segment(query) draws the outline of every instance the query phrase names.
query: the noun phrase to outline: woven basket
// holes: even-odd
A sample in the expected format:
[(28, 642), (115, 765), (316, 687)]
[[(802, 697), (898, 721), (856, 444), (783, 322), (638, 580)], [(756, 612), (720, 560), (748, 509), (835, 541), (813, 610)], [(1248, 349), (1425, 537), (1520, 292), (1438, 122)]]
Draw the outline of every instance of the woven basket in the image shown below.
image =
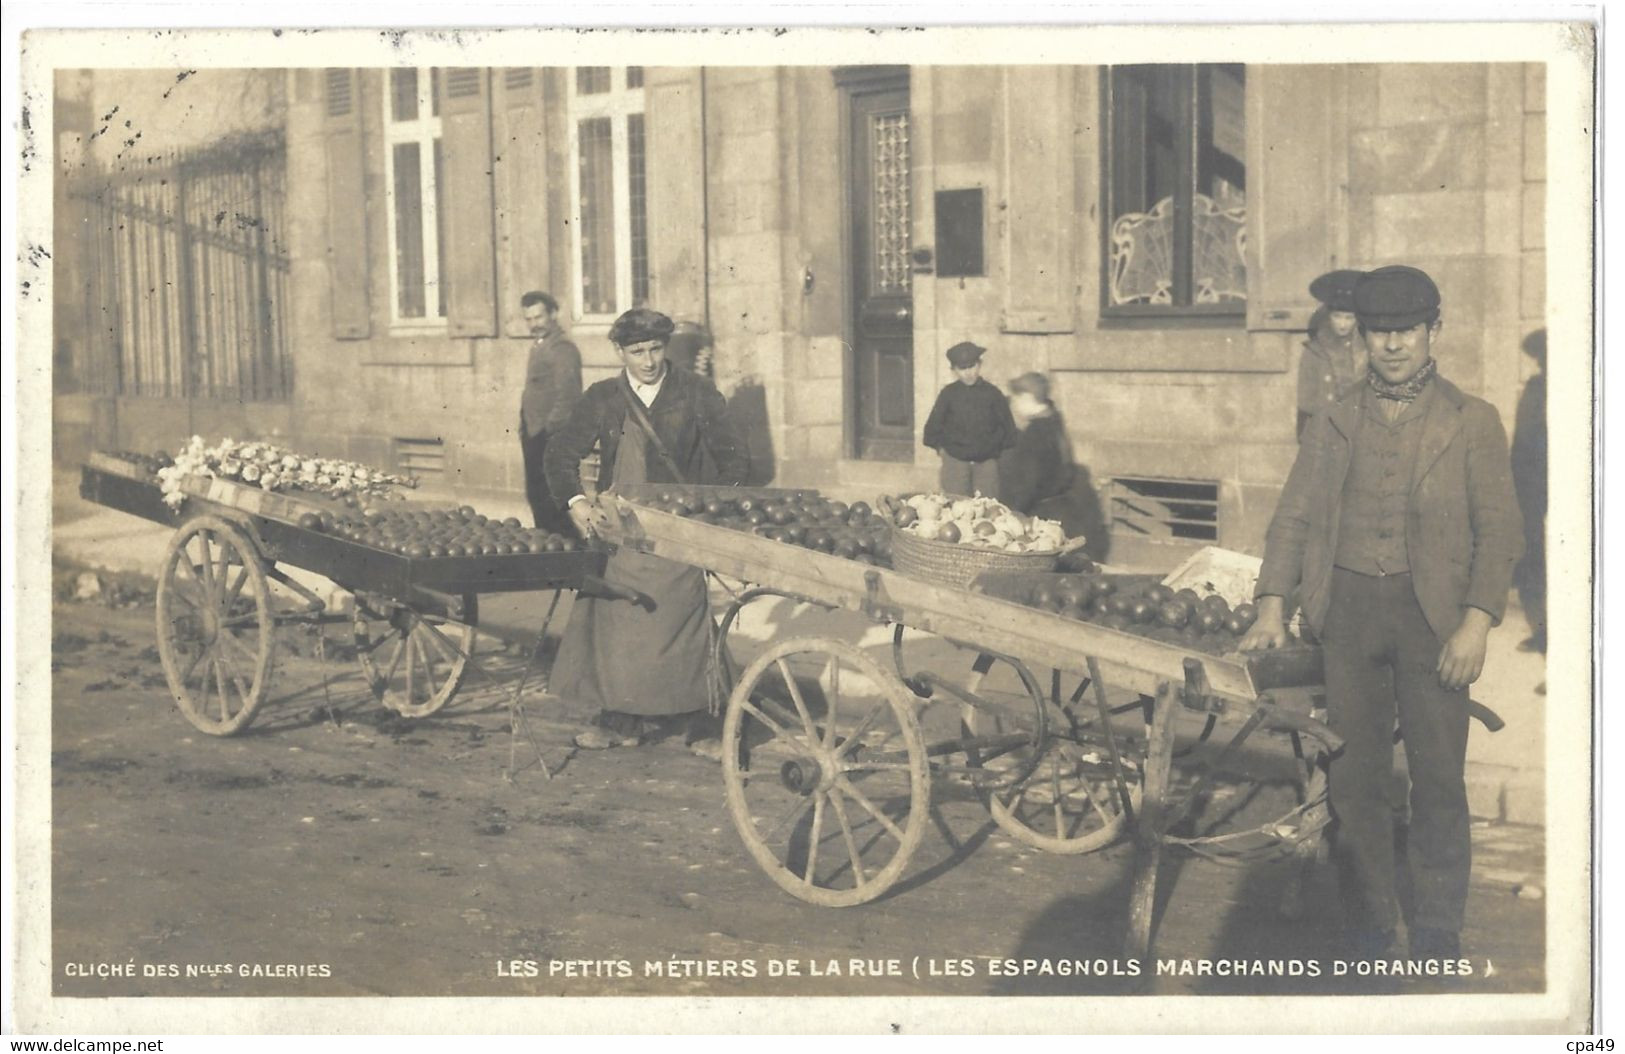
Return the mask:
[(927, 539), (892, 526), (892, 565), (895, 570), (909, 575), (960, 587), (969, 586), (976, 577), (985, 572), (1047, 572), (1053, 570), (1060, 556), (1059, 552), (1037, 553), (1011, 553), (989, 548)]

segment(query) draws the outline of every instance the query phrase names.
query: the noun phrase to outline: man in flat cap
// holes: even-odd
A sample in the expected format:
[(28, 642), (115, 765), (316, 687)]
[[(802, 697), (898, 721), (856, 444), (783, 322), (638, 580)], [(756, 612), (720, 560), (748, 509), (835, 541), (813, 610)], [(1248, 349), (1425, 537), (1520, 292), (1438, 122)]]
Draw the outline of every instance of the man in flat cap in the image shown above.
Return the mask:
[(582, 389), (582, 369), (579, 351), (558, 323), (558, 302), (545, 291), (533, 290), (523, 294), (520, 301), (523, 315), (534, 340), (528, 355), (521, 405), (521, 440), (527, 500), (532, 510), (535, 526), (558, 533), (568, 533), (571, 525), (561, 506), (549, 490), (543, 464), (549, 436), (563, 426)]
[(956, 379), (942, 389), (923, 427), (922, 442), (942, 456), (939, 484), (946, 493), (973, 496), (977, 494), (996, 498), (1000, 492), (999, 455), (1014, 445), (1019, 435), (1004, 393), (981, 377), (981, 360), (987, 349), (966, 340), (951, 347), (945, 352)]
[(1500, 620), (1523, 539), (1504, 429), (1496, 409), (1438, 376), (1432, 351), (1441, 329), (1439, 292), (1430, 277), (1416, 268), (1391, 265), (1361, 276), (1353, 291), (1361, 338), (1371, 355), (1365, 383), (1337, 398), (1309, 422), (1269, 530), (1256, 591), (1260, 614), (1242, 649), (1281, 646), (1290, 597), (1323, 644), (1330, 723), (1346, 742), (1329, 771), (1334, 842), (1351, 954), (1364, 959), (1385, 957), (1397, 927), (1393, 818), (1389, 800), (1396, 715), (1404, 741), (1411, 786), (1407, 853), (1416, 906), (1406, 928), (1410, 955), (1418, 959), (1456, 959), (1468, 887), (1471, 845), (1464, 769), (1469, 717), (1467, 688), (1483, 671), (1488, 630)]
[(1357, 337), (1353, 295), (1354, 287), (1363, 272), (1345, 269), (1324, 273), (1311, 283), (1309, 291), (1321, 305), (1312, 318), (1300, 361), (1297, 382), (1297, 433), (1300, 439), (1309, 420), (1347, 390), (1365, 381), (1367, 353), (1364, 342)]
[[(597, 726), (576, 737), (577, 746), (594, 749), (647, 742), (670, 734), (681, 717), (691, 743), (708, 737), (709, 610), (705, 579), (701, 570), (623, 548), (612, 555), (603, 578), (642, 595), (642, 602), (582, 595), (576, 600), (554, 665), (552, 685), (559, 695), (596, 704), (601, 710)], [(675, 325), (666, 315), (642, 307), (622, 313), (608, 333), (625, 369), (589, 387), (547, 449), (545, 467), (553, 494), (568, 495), (568, 514), (582, 537), (593, 537), (603, 527), (603, 514), (585, 495), (578, 468), (596, 443), (601, 454), (599, 491), (624, 483), (742, 483), (750, 468), (745, 446), (729, 421), (724, 398), (708, 380), (667, 363), (666, 347)], [(714, 478), (701, 479), (706, 455), (714, 467)]]

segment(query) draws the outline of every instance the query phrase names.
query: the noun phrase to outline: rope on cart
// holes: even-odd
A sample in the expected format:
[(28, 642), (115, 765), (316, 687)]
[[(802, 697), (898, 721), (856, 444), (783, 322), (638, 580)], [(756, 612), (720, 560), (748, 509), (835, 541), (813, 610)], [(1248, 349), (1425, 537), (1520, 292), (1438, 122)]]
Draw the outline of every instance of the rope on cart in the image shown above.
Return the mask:
[[(1324, 796), (1298, 805), (1275, 821), (1245, 830), (1216, 835), (1182, 837), (1164, 833), (1162, 839), (1165, 844), (1185, 849), (1212, 862), (1233, 867), (1301, 853), (1304, 845), (1317, 838), (1330, 821), (1329, 813), (1322, 808)], [(1238, 844), (1250, 839), (1263, 839), (1252, 844)]]

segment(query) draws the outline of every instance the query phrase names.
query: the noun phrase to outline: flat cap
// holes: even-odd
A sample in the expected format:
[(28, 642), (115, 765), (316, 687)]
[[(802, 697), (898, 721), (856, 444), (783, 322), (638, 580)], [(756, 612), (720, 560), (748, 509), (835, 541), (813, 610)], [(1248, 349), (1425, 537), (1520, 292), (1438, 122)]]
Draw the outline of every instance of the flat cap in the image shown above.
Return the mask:
[(1326, 273), (1316, 278), (1309, 286), (1309, 292), (1317, 300), (1333, 311), (1354, 311), (1354, 288), (1365, 272), (1355, 270), (1341, 269)]
[(668, 316), (648, 308), (633, 308), (620, 315), (612, 325), (608, 335), (610, 341), (619, 347), (651, 341), (667, 341), (673, 333), (674, 323)]
[(1396, 265), (1380, 268), (1367, 273), (1356, 284), (1354, 292), (1354, 309), (1361, 327), (1382, 331), (1406, 330), (1438, 319), (1441, 299), (1437, 286), (1425, 272), (1409, 266)]
[(946, 353), (948, 360), (954, 368), (964, 368), (978, 362), (987, 349), (966, 340), (949, 348)]

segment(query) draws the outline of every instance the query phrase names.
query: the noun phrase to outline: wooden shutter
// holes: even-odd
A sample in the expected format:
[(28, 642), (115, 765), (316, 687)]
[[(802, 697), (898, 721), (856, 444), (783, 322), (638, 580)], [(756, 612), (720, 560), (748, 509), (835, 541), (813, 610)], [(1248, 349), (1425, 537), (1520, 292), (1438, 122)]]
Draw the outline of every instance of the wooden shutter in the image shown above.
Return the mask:
[(505, 335), (521, 337), (529, 334), (518, 299), (526, 290), (539, 289), (561, 295), (552, 289), (549, 275), (546, 115), (543, 103), (541, 71), (527, 67), (513, 67), (496, 71), (497, 99), (493, 167), (495, 176), (497, 252), (501, 282), (499, 315)]
[(370, 334), (369, 278), (368, 270), (365, 178), (359, 71), (351, 68), (327, 68), (324, 79), (324, 126), (326, 151), (328, 260), (333, 335), (340, 339), (366, 339)]
[(442, 224), (447, 241), (443, 254), (446, 266), (441, 280), (447, 282), (448, 334), (454, 337), (493, 336), (496, 332), (496, 300), (494, 212), (489, 71), (481, 68), (447, 68), (441, 76), (442, 159), (444, 186), (439, 197), (445, 213)]
[(1008, 333), (1068, 333), (1075, 329), (1075, 245), (1079, 230), (1074, 193), (1075, 168), (1073, 67), (1061, 66), (1006, 67), (1004, 99), (1004, 198), (1007, 203), (1005, 299), (1001, 328)]
[(646, 68), (645, 73), (645, 109), (647, 189), (651, 299), (659, 309), (677, 318), (705, 320), (705, 205), (706, 160), (705, 156), (702, 71), (698, 68)]
[(1317, 305), (1307, 288), (1316, 276), (1347, 264), (1347, 67), (1326, 65), (1255, 65), (1247, 67), (1247, 96), (1248, 328), (1254, 330), (1304, 330)]

